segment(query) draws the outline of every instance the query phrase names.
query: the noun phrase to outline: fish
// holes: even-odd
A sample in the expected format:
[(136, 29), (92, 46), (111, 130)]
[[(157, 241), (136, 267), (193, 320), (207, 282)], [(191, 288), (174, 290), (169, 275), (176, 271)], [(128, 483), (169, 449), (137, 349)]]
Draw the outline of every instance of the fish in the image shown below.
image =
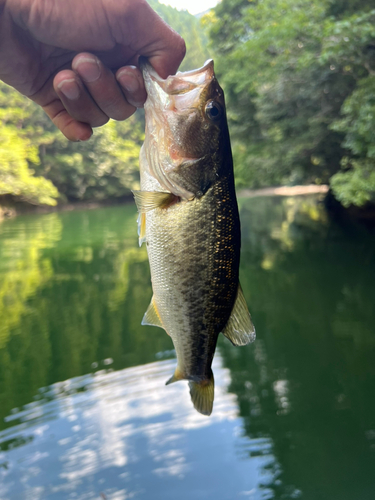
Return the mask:
[(213, 59), (209, 60), (199, 69), (178, 73), (165, 79), (161, 78), (146, 59), (141, 59), (140, 64), (148, 97), (145, 104), (145, 139), (140, 152), (140, 190), (133, 192), (139, 214), (138, 223), (139, 244), (146, 243), (151, 274), (153, 297), (142, 321), (142, 325), (151, 325), (163, 328), (172, 339), (177, 357), (177, 367), (166, 385), (181, 380), (188, 380), (191, 399), (196, 410), (205, 416), (212, 413), (214, 398), (214, 379), (211, 367), (219, 334), (223, 333), (235, 346), (243, 346), (255, 340), (255, 329), (239, 281), (239, 269), (241, 240), (240, 223), (234, 183), (233, 164), (223, 91), (215, 75)]

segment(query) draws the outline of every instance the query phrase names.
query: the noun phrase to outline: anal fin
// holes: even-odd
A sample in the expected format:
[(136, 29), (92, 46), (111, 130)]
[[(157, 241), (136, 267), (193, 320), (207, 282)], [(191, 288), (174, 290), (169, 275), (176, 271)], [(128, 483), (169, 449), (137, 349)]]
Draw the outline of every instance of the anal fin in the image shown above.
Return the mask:
[(238, 286), (237, 296), (232, 311), (231, 315), (225, 327), (222, 332), (235, 346), (241, 346), (246, 345), (254, 341), (256, 337), (255, 328), (252, 321), (240, 284)]
[(181, 370), (180, 370), (178, 366), (177, 366), (173, 375), (166, 383), (166, 385), (185, 379), (185, 377)]
[(144, 325), (156, 326), (162, 328), (164, 328), (158, 311), (155, 304), (154, 299), (155, 298), (152, 298), (150, 304), (147, 309), (142, 320), (141, 324)]

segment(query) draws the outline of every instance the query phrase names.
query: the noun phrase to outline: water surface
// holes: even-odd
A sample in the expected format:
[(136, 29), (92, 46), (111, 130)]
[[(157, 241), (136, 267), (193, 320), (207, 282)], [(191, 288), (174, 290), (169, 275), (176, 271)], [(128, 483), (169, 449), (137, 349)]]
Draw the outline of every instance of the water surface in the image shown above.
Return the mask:
[(375, 498), (375, 378), (374, 237), (360, 228), (339, 226), (329, 220), (317, 196), (285, 198), (270, 197), (239, 200), (243, 237), (241, 271), (242, 286), (257, 329), (257, 341), (248, 347), (234, 348), (225, 338), (220, 339), (214, 365), (216, 387), (214, 413), (208, 418), (194, 412), (186, 382), (164, 385), (175, 369), (172, 341), (161, 329), (139, 325), (152, 295), (145, 248), (138, 249), (134, 206), (22, 217), (0, 223), (0, 500), (127, 499), (252, 499), (364, 500)]

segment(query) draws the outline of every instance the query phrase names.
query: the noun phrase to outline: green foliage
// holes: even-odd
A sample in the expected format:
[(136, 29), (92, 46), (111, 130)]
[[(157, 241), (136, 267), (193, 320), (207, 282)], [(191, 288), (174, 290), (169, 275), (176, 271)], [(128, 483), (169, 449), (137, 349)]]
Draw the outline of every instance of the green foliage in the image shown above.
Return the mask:
[(88, 142), (78, 143), (68, 142), (61, 134), (57, 134), (52, 141), (40, 142), (39, 151), (41, 162), (38, 172), (52, 181), (62, 195), (69, 200), (101, 200), (109, 198), (117, 198), (129, 195), (131, 189), (138, 188), (139, 176), (138, 160), (140, 147), (144, 138), (143, 125), (139, 117), (134, 116), (123, 122), (110, 121), (106, 126), (95, 130), (93, 137)]
[(332, 123), (330, 128), (345, 135), (342, 145), (345, 149), (345, 153), (341, 161), (342, 170), (334, 175), (331, 180), (332, 190), (339, 201), (345, 206), (352, 204), (360, 206), (370, 201), (374, 202), (375, 184), (375, 142), (374, 137), (375, 115), (375, 11), (373, 10), (365, 14), (356, 14), (343, 21), (336, 23), (335, 29), (327, 33), (326, 42), (321, 55), (323, 60), (330, 59), (341, 73), (352, 73), (356, 79), (356, 88), (346, 99), (341, 109), (341, 116)]
[[(35, 204), (55, 204), (58, 197), (60, 201), (73, 200), (101, 200), (130, 196), (130, 190), (138, 187), (139, 177), (138, 160), (140, 147), (144, 138), (144, 121), (143, 112), (139, 111), (131, 118), (123, 122), (109, 122), (106, 126), (95, 130), (92, 138), (86, 143), (70, 143), (57, 130), (36, 104), (25, 98), (11, 88), (0, 82), (0, 195), (10, 194), (19, 199)], [(182, 34), (186, 41), (188, 52), (182, 66), (183, 70), (196, 68), (208, 58), (206, 34), (200, 29), (199, 20), (186, 11), (182, 12), (154, 1), (152, 5), (169, 24)]]
[(187, 49), (186, 55), (179, 70), (184, 71), (192, 70), (201, 66), (210, 57), (207, 49), (208, 39), (205, 31), (201, 28), (199, 20), (186, 11), (178, 11), (178, 10), (160, 3), (156, 0), (149, 0), (148, 3), (163, 19), (168, 24), (184, 38)]
[(32, 170), (28, 168), (28, 162), (38, 163), (37, 149), (27, 137), (22, 137), (15, 128), (7, 127), (0, 123), (0, 195), (10, 194), (33, 204), (38, 204), (55, 205), (58, 192), (51, 182), (41, 177), (35, 177)]
[[(370, 99), (365, 90), (359, 92), (361, 79), (371, 78), (375, 68), (375, 11), (369, 11), (371, 4), (366, 0), (356, 2), (356, 9), (348, 2), (293, 0), (264, 0), (260, 2), (249, 2), (245, 0), (224, 0), (202, 20), (209, 28), (212, 48), (217, 52), (217, 71), (226, 92), (228, 108), (228, 116), (232, 132), (237, 184), (255, 187), (277, 184), (294, 184), (304, 182), (327, 182), (341, 169), (341, 161), (344, 156), (355, 159), (355, 150), (347, 151), (355, 136), (354, 129), (364, 127), (375, 119), (374, 108), (369, 104), (360, 117), (348, 108), (360, 99)], [(357, 143), (367, 140), (362, 132), (356, 135)], [(339, 125), (340, 113), (346, 114), (346, 120)], [(364, 198), (359, 195), (354, 203)], [(370, 141), (375, 148), (374, 137)]]
[(357, 88), (345, 102), (342, 108), (342, 112), (343, 118), (335, 121), (332, 125), (332, 129), (345, 133), (345, 138), (343, 145), (356, 156), (361, 157), (375, 158), (374, 125), (375, 127), (375, 79), (372, 75), (358, 82)]
[(375, 202), (375, 159), (365, 159), (351, 160), (345, 156), (342, 161), (342, 166), (344, 171), (336, 173), (331, 179), (331, 186), (336, 198), (346, 207), (353, 205), (361, 206), (370, 201)]
[(12, 195), (33, 204), (55, 205), (58, 192), (51, 182), (41, 177), (36, 177), (30, 165), (38, 165), (39, 161), (37, 146), (31, 137), (29, 127), (23, 128), (22, 125), (32, 107), (28, 103), (24, 106), (24, 99), (15, 91), (0, 83), (0, 195)]

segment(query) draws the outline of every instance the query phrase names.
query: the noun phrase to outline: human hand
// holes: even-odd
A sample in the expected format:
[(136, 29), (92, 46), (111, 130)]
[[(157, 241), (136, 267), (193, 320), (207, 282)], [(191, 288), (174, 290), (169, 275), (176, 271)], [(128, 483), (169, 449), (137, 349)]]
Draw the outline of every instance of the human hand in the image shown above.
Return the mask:
[(175, 73), (185, 54), (185, 45), (181, 37), (168, 26), (151, 8), (144, 0), (0, 0), (0, 79), (13, 87), (40, 105), (63, 134), (72, 141), (86, 140), (92, 135), (92, 128), (105, 124), (109, 118), (124, 120), (133, 114), (137, 107), (141, 107), (147, 97), (142, 76), (137, 66), (139, 55), (146, 56), (162, 78)]

